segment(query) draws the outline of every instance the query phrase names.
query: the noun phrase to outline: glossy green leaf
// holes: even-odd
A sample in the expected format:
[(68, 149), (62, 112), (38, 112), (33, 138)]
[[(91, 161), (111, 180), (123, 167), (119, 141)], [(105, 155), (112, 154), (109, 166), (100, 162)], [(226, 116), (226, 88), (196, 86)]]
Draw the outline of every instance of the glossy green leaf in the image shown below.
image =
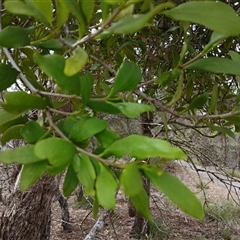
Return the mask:
[(185, 21), (197, 23), (203, 25), (208, 28), (217, 32), (225, 34), (229, 36), (234, 36), (240, 34), (240, 19), (231, 7), (226, 4), (221, 2), (211, 1), (194, 1), (181, 4), (175, 8), (168, 10), (164, 12), (165, 15), (175, 20), (180, 21)]
[(75, 146), (70, 142), (59, 138), (52, 137), (52, 138), (45, 139), (38, 142), (36, 144), (34, 148), (34, 151), (37, 157), (44, 160), (44, 159), (48, 159), (49, 162), (51, 166), (56, 167), (60, 167), (64, 168), (68, 165), (69, 165), (73, 158), (76, 152)]
[(180, 148), (172, 146), (171, 144), (166, 141), (159, 139), (155, 139), (144, 136), (138, 135), (132, 135), (116, 141), (107, 148), (101, 155), (113, 155), (117, 157), (121, 157), (125, 155), (125, 154), (129, 154), (130, 156), (135, 157), (139, 159), (142, 159), (156, 157), (163, 157), (169, 159), (186, 159), (187, 157), (186, 155)]
[(128, 164), (122, 173), (120, 177), (121, 184), (123, 188), (124, 193), (129, 196), (133, 196), (138, 194), (142, 191), (143, 187), (143, 183), (142, 178), (137, 165), (136, 163), (132, 163)]
[(80, 86), (79, 77), (80, 76), (76, 75), (69, 77), (64, 74), (65, 61), (64, 57), (61, 56), (56, 54), (52, 55), (45, 55), (45, 56), (38, 54), (34, 54), (34, 59), (39, 66), (49, 77), (53, 77), (59, 87), (68, 92), (71, 93), (79, 95), (80, 93)]
[(206, 92), (202, 94), (191, 102), (188, 107), (188, 110), (196, 108), (198, 109), (202, 108), (207, 101), (209, 97), (209, 93)]
[(56, 0), (55, 2), (56, 4), (56, 8), (57, 28), (61, 28), (62, 25), (67, 21), (69, 13), (69, 9), (65, 7), (64, 1), (66, 0)]
[(235, 139), (235, 135), (233, 131), (232, 132), (229, 128), (218, 126), (213, 125), (209, 127), (211, 128), (210, 129), (213, 131), (220, 132), (225, 134), (229, 136), (234, 139)]
[(18, 114), (23, 113), (31, 109), (43, 109), (47, 107), (47, 99), (45, 98), (40, 97), (36, 95), (29, 94), (25, 92), (8, 92), (4, 94), (4, 99), (5, 97), (6, 102), (2, 103), (2, 107), (4, 110), (14, 114)]
[(103, 120), (95, 118), (85, 118), (78, 121), (72, 128), (69, 135), (69, 138), (74, 141), (79, 142), (83, 141), (87, 139), (95, 134), (104, 130), (107, 126), (107, 122)]
[(46, 130), (37, 123), (38, 122), (33, 121), (29, 121), (21, 130), (21, 134), (26, 141), (31, 144), (33, 144), (40, 140), (42, 138), (49, 136)]
[(125, 115), (130, 118), (134, 118), (138, 117), (141, 113), (152, 111), (154, 110), (153, 106), (148, 105), (144, 104), (134, 103), (129, 102), (127, 103), (111, 103), (111, 105), (112, 105), (118, 109)]
[(42, 161), (38, 162), (30, 164), (25, 164), (21, 172), (20, 183), (20, 189), (21, 191), (25, 191), (33, 185), (36, 181), (40, 179), (45, 172), (46, 167), (47, 165), (47, 161)]
[(197, 60), (187, 66), (186, 65), (186, 69), (190, 69), (204, 71), (218, 73), (223, 73), (236, 75), (240, 75), (240, 62), (234, 61), (226, 58), (208, 57), (210, 58), (205, 58)]
[(81, 154), (76, 154), (73, 161), (73, 168), (77, 175), (77, 177), (79, 181), (84, 187), (84, 191), (87, 196), (93, 196), (95, 195), (95, 191), (94, 187), (95, 185), (96, 173), (93, 165), (90, 159), (87, 155)]
[(13, 149), (14, 150), (6, 150), (2, 152), (0, 152), (0, 162), (8, 164), (16, 163), (23, 164), (28, 164), (36, 162), (43, 161), (35, 155), (34, 150), (34, 146), (30, 146), (32, 145), (28, 146), (25, 146)]
[(28, 36), (28, 31), (24, 28), (17, 26), (7, 26), (7, 27), (0, 31), (0, 46), (11, 48), (16, 48), (28, 45), (30, 42), (30, 40)]
[(24, 125), (16, 125), (11, 127), (3, 133), (1, 137), (1, 143), (3, 146), (9, 141), (15, 139), (23, 139), (22, 135), (21, 134), (21, 129), (22, 129)]
[(98, 140), (103, 148), (106, 148), (107, 147), (115, 141), (119, 139), (121, 137), (118, 134), (107, 129), (104, 129), (104, 130), (100, 132), (95, 135)]
[(80, 47), (78, 47), (73, 51), (73, 55), (66, 60), (64, 70), (64, 74), (67, 76), (72, 76), (79, 72), (85, 65), (87, 63), (88, 59), (88, 55), (85, 50)]
[(114, 208), (115, 204), (115, 197), (116, 191), (118, 188), (118, 184), (112, 173), (102, 164), (100, 164), (100, 172), (97, 177), (96, 182), (96, 191), (99, 204), (106, 208), (110, 209)]
[(16, 79), (18, 75), (18, 71), (14, 69), (9, 65), (3, 64), (4, 63), (0, 63), (0, 91), (6, 90), (9, 87), (14, 83), (15, 83)]
[(137, 63), (132, 62), (124, 61), (121, 65), (117, 73), (114, 84), (112, 90), (109, 95), (110, 96), (108, 97), (113, 96), (117, 93), (123, 91), (129, 91), (134, 89), (141, 80), (142, 79), (141, 70), (136, 64)]
[(74, 166), (70, 165), (69, 166), (66, 173), (63, 184), (63, 192), (64, 196), (70, 196), (72, 193), (76, 188), (79, 182), (73, 167)]
[(148, 179), (161, 191), (174, 203), (183, 211), (188, 214), (194, 217), (199, 219), (203, 219), (204, 215), (204, 213), (203, 208), (201, 203), (193, 193), (182, 183), (175, 177), (169, 174), (156, 169), (144, 169), (144, 172)]
[(82, 76), (80, 76), (80, 81), (81, 91), (82, 101), (84, 105), (86, 105), (91, 95), (93, 84), (94, 80), (91, 74), (89, 73), (86, 74)]

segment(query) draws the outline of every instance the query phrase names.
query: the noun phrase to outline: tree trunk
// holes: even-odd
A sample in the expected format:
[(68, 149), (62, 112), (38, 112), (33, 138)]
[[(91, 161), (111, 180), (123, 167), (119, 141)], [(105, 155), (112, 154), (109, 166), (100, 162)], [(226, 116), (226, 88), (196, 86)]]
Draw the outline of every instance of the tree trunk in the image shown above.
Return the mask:
[(21, 191), (17, 190), (8, 198), (7, 202), (7, 206), (1, 217), (0, 230), (0, 239), (5, 240), (28, 240), (32, 239), (37, 240), (48, 240), (50, 237), (51, 209), (51, 205), (53, 197), (57, 193), (58, 189), (58, 183), (57, 178), (45, 174), (42, 178), (27, 191), (22, 193)]
[[(130, 234), (131, 236), (137, 239), (140, 239), (145, 236), (148, 230), (148, 221), (143, 218), (138, 212), (136, 212), (135, 208), (129, 200), (128, 211), (130, 217), (135, 217), (134, 223)], [(151, 124), (153, 121), (153, 114), (151, 113), (145, 113), (141, 114), (142, 134), (150, 137), (152, 136), (151, 129)], [(149, 197), (150, 195), (150, 184), (149, 180), (144, 177), (143, 176), (143, 181), (145, 190), (148, 195)]]

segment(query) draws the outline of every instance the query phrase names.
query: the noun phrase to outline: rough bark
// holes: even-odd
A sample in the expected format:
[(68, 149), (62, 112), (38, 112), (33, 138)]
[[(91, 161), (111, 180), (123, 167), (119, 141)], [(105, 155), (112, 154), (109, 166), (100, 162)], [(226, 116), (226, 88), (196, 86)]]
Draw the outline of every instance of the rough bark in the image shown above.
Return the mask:
[(22, 193), (18, 190), (14, 191), (12, 195), (8, 199), (6, 209), (3, 213), (1, 217), (0, 228), (0, 239), (5, 240), (27, 240), (31, 239), (38, 240), (48, 240), (50, 237), (51, 209), (52, 200), (58, 189), (58, 182), (56, 178), (45, 174), (42, 178), (27, 191)]
[[(136, 239), (139, 239), (146, 235), (146, 234), (148, 230), (148, 221), (143, 218), (136, 210), (132, 203), (129, 200), (128, 208), (128, 212), (130, 217), (135, 217), (133, 227), (132, 227), (130, 235)], [(152, 113), (143, 113), (141, 116), (142, 130), (142, 134), (148, 136), (152, 136), (151, 129), (151, 124), (153, 121), (153, 117)], [(144, 177), (143, 176), (144, 187), (146, 192), (150, 197), (150, 184), (149, 180)]]

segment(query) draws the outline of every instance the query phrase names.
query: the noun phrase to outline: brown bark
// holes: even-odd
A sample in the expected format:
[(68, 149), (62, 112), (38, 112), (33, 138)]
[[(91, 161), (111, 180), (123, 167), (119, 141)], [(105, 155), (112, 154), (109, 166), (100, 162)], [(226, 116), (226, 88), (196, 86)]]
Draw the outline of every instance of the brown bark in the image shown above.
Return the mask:
[(27, 191), (22, 193), (18, 189), (8, 198), (6, 210), (3, 213), (1, 217), (0, 228), (0, 239), (5, 240), (27, 240), (31, 239), (38, 240), (48, 240), (50, 237), (51, 208), (52, 199), (58, 190), (58, 182), (56, 178), (45, 174), (42, 178)]

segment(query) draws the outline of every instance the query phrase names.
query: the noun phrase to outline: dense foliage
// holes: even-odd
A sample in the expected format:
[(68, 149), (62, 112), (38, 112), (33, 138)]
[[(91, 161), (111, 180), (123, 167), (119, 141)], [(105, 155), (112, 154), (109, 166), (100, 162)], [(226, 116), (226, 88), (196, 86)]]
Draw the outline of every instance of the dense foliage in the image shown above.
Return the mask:
[[(2, 6), (0, 40), (1, 49), (0, 78), (0, 90), (3, 94), (0, 112), (0, 129), (2, 146), (13, 139), (22, 139), (28, 144), (13, 150), (6, 150), (0, 154), (0, 161), (7, 164), (16, 163), (23, 164), (20, 182), (20, 190), (26, 190), (45, 173), (53, 175), (66, 171), (63, 187), (64, 195), (71, 195), (79, 182), (84, 186), (85, 195), (94, 197), (94, 215), (97, 215), (99, 205), (110, 209), (115, 207), (115, 192), (121, 187), (138, 211), (147, 219), (151, 219), (148, 196), (143, 185), (142, 174), (148, 179), (185, 212), (197, 218), (203, 218), (203, 211), (200, 202), (190, 190), (174, 177), (163, 171), (158, 164), (144, 160), (157, 157), (161, 160), (187, 159), (186, 155), (179, 147), (171, 145), (167, 140), (170, 128), (177, 135), (179, 126), (204, 128), (209, 127), (211, 131), (224, 133), (234, 138), (234, 131), (240, 131), (239, 87), (240, 63), (237, 40), (240, 33), (240, 19), (234, 10), (238, 4), (234, 3), (214, 1), (194, 1), (174, 3), (170, 1), (118, 1), (104, 0), (100, 1), (50, 0), (41, 1), (31, 0), (20, 1), (6, 0)], [(109, 129), (107, 121), (101, 118), (101, 112), (108, 114), (122, 114), (129, 118), (136, 118), (146, 112), (161, 112), (165, 131), (165, 140), (139, 135), (132, 135), (122, 138), (118, 134)], [(90, 151), (89, 144), (94, 137), (98, 142), (98, 146)], [(127, 155), (133, 159), (130, 163), (123, 159)]]

